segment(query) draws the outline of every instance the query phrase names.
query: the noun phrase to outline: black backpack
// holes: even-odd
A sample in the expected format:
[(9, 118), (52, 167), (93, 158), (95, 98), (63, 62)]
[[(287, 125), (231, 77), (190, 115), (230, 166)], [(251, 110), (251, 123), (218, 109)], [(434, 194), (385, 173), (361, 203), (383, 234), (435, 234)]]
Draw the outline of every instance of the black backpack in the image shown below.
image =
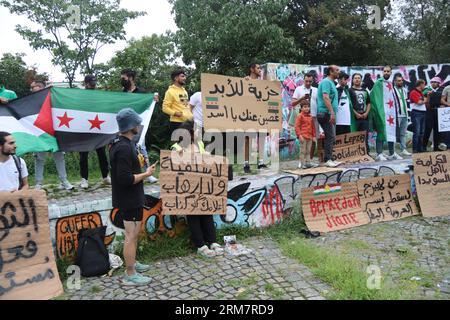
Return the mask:
[(106, 231), (106, 226), (92, 229), (81, 229), (78, 234), (78, 244), (76, 264), (80, 267), (82, 277), (91, 277), (100, 276), (106, 274), (110, 269), (109, 255), (104, 242)]

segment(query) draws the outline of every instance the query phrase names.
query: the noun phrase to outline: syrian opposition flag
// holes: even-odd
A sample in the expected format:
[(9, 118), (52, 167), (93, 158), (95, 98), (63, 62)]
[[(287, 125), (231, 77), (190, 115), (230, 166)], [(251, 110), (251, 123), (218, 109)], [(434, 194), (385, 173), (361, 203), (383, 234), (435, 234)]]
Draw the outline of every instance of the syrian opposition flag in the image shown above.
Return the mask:
[(370, 94), (374, 123), (377, 134), (381, 137), (383, 141), (396, 142), (396, 113), (394, 95), (394, 88), (392, 83), (381, 78), (377, 80)]
[(5, 131), (13, 134), (17, 144), (17, 149), (16, 153), (20, 156), (30, 152), (44, 152), (49, 151), (53, 152), (58, 151), (58, 145), (54, 133), (52, 122), (52, 114), (50, 96), (50, 89), (46, 89), (20, 99), (14, 100), (6, 105), (0, 105), (0, 131)]
[(141, 142), (144, 138), (153, 113), (155, 104), (153, 100), (153, 94), (124, 93), (120, 92), (112, 92), (96, 90), (88, 90), (57, 88), (52, 88), (51, 93), (52, 115), (54, 131), (61, 151), (71, 151), (84, 152), (91, 151), (104, 146), (118, 133), (118, 126), (116, 120), (116, 114), (121, 110), (128, 107), (134, 109), (143, 119), (144, 128), (141, 134)]

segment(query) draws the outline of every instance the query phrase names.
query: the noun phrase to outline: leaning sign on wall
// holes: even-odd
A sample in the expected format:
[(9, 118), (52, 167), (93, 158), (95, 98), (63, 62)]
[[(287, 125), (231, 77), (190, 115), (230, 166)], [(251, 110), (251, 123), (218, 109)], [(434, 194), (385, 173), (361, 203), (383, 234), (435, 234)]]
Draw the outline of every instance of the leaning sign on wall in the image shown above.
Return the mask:
[(63, 289), (58, 273), (52, 248), (48, 215), (48, 205), (45, 192), (33, 190), (11, 193), (0, 193), (0, 201), (1, 213), (0, 220), (1, 224), (0, 229), (0, 300), (40, 300), (53, 298), (63, 293)]
[(421, 153), (413, 155), (414, 175), (422, 214), (426, 217), (443, 216), (450, 215), (450, 151), (444, 152)]
[(374, 223), (395, 220), (419, 214), (411, 192), (411, 180), (408, 174), (399, 175), (380, 177), (369, 179), (358, 180), (357, 182), (359, 195), (362, 209), (368, 216), (370, 223)]
[[(375, 161), (367, 154), (366, 142), (366, 132), (362, 131), (337, 136), (336, 139), (333, 150), (333, 161), (337, 161), (345, 163), (356, 163), (371, 162)], [(324, 152), (323, 139), (319, 145), (319, 158), (322, 162), (324, 159)]]
[(163, 210), (163, 215), (189, 215), (226, 214), (227, 206), (228, 172), (228, 163), (225, 157), (194, 153), (196, 154), (186, 153), (182, 154), (175, 151), (161, 151), (161, 171), (160, 175), (161, 195)]
[(281, 89), (279, 81), (253, 80), (209, 74), (202, 74), (201, 79), (202, 89), (202, 100), (205, 130), (236, 130), (240, 131), (252, 129), (282, 130), (282, 122)]
[(369, 220), (367, 216), (362, 210), (357, 188), (357, 184), (353, 182), (347, 183), (333, 184), (322, 186), (302, 189), (302, 205), (305, 222), (309, 229), (313, 231), (328, 232), (340, 230), (368, 224)]

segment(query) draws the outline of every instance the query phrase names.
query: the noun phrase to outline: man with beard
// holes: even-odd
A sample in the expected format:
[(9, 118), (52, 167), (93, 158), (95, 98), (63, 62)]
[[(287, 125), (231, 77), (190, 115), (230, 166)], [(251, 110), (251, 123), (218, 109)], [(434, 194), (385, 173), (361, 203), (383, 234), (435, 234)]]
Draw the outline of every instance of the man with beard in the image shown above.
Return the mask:
[(431, 79), (431, 85), (432, 89), (428, 93), (428, 105), (426, 113), (426, 120), (424, 137), (423, 144), (423, 148), (426, 152), (431, 133), (433, 130), (433, 151), (440, 151), (439, 144), (441, 136), (439, 132), (438, 114), (438, 110), (441, 106), (442, 93), (444, 89), (441, 85), (441, 80), (438, 76)]
[(141, 167), (139, 162), (135, 145), (133, 138), (138, 134), (142, 119), (134, 110), (128, 108), (120, 111), (116, 117), (120, 133), (119, 137), (113, 141), (110, 150), (111, 176), (112, 184), (112, 198), (113, 206), (119, 209), (123, 216), (125, 231), (125, 239), (123, 252), (126, 268), (126, 272), (122, 280), (125, 285), (146, 285), (152, 280), (148, 277), (144, 276), (140, 273), (150, 270), (150, 266), (141, 264), (136, 261), (136, 252), (139, 232), (141, 231), (143, 216), (143, 209), (145, 198), (143, 181), (152, 175), (155, 169), (155, 164), (151, 166), (143, 173), (141, 173)]
[(25, 161), (21, 158), (15, 156), (16, 150), (17, 148), (15, 139), (9, 132), (0, 132), (0, 192), (11, 192), (29, 189), (28, 180), (28, 173)]
[(403, 78), (400, 74), (396, 74), (394, 81), (394, 90), (395, 104), (397, 115), (397, 121), (399, 132), (399, 138), (401, 151), (400, 156), (411, 156), (412, 154), (407, 151), (406, 141), (406, 137), (408, 122), (408, 116), (407, 105), (408, 93), (404, 87), (404, 83)]

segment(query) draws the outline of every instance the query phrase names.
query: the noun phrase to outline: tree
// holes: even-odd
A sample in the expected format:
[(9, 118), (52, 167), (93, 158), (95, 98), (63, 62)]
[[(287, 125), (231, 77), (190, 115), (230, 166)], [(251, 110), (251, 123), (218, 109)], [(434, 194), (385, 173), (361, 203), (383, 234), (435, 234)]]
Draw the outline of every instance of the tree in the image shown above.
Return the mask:
[(17, 97), (22, 97), (30, 93), (30, 85), (32, 81), (37, 79), (47, 81), (48, 77), (46, 74), (38, 74), (35, 68), (31, 68), (27, 66), (23, 59), (26, 54), (20, 53), (13, 54), (9, 53), (5, 53), (0, 61), (0, 86), (4, 85), (7, 89), (12, 90), (19, 96)]
[(13, 13), (27, 16), (29, 20), (43, 27), (34, 31), (25, 26), (17, 25), (16, 30), (22, 37), (28, 41), (33, 49), (46, 49), (51, 53), (53, 64), (60, 66), (71, 87), (77, 72), (80, 68), (83, 73), (92, 73), (96, 55), (104, 45), (113, 43), (118, 40), (125, 40), (124, 26), (127, 21), (145, 14), (141, 12), (130, 11), (119, 8), (120, 0), (74, 0), (70, 1), (64, 0), (0, 0), (0, 4), (4, 5)]
[(177, 42), (183, 55), (183, 62), (188, 65), (194, 64), (198, 72), (211, 72), (230, 75), (242, 76), (249, 64), (253, 62), (289, 62), (293, 63), (301, 61), (302, 52), (297, 46), (292, 35), (286, 32), (282, 27), (288, 17), (286, 9), (287, 0), (232, 0), (228, 1), (212, 0), (169, 0), (173, 5), (173, 12), (175, 16), (175, 21), (179, 29), (176, 34)]

